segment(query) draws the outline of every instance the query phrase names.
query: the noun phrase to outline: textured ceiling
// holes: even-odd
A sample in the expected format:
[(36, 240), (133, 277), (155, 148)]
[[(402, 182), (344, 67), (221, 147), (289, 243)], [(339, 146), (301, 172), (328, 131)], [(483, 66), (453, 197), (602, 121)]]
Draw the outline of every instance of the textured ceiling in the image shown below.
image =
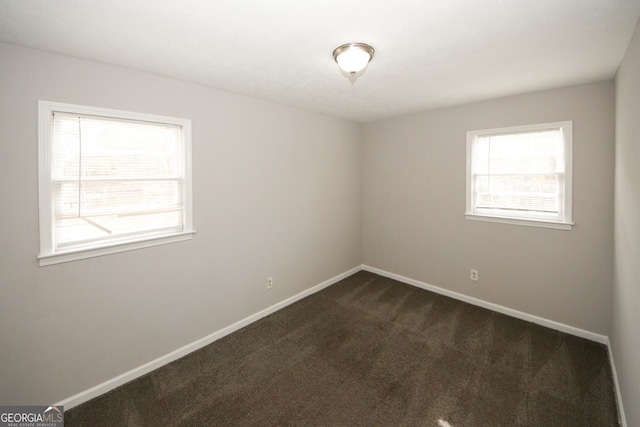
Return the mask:
[[(363, 122), (460, 103), (611, 78), (616, 71), (640, 15), (640, 0), (304, 0), (0, 0), (0, 41), (149, 72)], [(330, 55), (334, 47), (352, 41), (369, 43), (377, 50), (372, 63), (353, 85), (340, 71)]]

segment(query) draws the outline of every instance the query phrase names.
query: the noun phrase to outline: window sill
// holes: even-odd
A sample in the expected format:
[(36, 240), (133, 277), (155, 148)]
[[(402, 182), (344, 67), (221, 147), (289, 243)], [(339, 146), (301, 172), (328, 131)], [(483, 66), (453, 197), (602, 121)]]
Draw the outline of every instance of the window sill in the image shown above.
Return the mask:
[(500, 223), (515, 225), (547, 228), (565, 230), (571, 230), (574, 224), (571, 222), (558, 222), (529, 219), (521, 219), (501, 217), (466, 213), (465, 218), (469, 220)]
[(41, 267), (55, 264), (62, 263), (105, 255), (134, 250), (188, 240), (192, 239), (193, 235), (196, 231), (187, 231), (166, 236), (149, 238), (123, 243), (119, 243), (85, 249), (77, 249), (37, 256)]

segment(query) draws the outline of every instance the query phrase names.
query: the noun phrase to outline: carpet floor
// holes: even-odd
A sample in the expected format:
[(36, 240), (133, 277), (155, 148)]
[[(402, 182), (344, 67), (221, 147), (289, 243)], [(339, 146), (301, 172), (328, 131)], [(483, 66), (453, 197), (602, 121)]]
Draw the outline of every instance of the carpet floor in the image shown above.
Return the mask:
[(618, 415), (606, 346), (478, 307), (367, 272), (361, 271), (326, 289), (293, 304), (172, 363), (65, 412), (65, 426), (431, 426), (436, 427), (543, 426), (618, 426)]

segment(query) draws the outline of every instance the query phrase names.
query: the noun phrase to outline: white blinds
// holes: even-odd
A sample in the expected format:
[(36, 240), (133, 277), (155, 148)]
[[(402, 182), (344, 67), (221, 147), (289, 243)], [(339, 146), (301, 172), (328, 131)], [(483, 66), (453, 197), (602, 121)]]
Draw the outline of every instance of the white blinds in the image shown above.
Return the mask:
[(561, 202), (564, 174), (564, 143), (562, 129), (550, 129), (540, 131), (498, 135), (479, 135), (475, 143), (473, 166), (473, 176), (475, 191), (475, 207), (480, 211), (484, 209), (506, 212), (529, 212), (555, 216), (561, 215), (562, 206)]
[(146, 237), (157, 233), (182, 232), (184, 227), (184, 181), (185, 177), (181, 127), (174, 125), (55, 112), (53, 117), (51, 161), (55, 249), (81, 247), (86, 244), (116, 241), (138, 235)]

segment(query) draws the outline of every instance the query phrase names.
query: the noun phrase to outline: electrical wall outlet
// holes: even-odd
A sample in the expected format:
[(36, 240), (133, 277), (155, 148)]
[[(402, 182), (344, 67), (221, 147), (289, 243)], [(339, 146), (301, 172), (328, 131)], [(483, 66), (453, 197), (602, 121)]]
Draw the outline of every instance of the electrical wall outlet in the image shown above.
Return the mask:
[(478, 281), (479, 279), (479, 275), (478, 270), (471, 269), (470, 272), (470, 279), (473, 281)]
[(268, 277), (267, 280), (266, 288), (269, 289), (271, 289), (273, 286), (273, 279), (272, 277)]

